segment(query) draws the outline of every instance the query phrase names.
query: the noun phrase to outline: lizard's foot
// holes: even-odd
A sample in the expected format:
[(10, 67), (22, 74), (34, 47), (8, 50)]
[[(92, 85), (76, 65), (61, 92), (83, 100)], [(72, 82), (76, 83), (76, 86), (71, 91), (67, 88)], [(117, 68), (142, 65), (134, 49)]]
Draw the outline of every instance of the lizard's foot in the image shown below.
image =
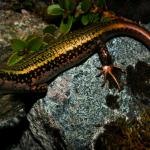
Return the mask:
[(104, 75), (104, 83), (102, 85), (103, 87), (108, 79), (110, 82), (110, 79), (113, 79), (114, 83), (116, 84), (119, 91), (121, 90), (120, 84), (119, 84), (117, 75), (116, 74), (115, 70), (118, 70), (122, 72), (124, 72), (126, 71), (121, 68), (122, 67), (117, 66), (109, 65), (107, 67), (107, 65), (97, 68), (100, 69), (100, 73), (101, 74), (97, 75), (97, 77), (103, 75)]

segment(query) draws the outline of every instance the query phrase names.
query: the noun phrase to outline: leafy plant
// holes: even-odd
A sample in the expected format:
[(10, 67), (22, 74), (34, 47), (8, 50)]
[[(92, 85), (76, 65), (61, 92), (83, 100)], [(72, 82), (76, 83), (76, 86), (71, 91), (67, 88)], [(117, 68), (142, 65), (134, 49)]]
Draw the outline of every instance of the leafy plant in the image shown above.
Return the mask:
[(54, 5), (50, 5), (47, 10), (48, 12), (48, 14), (53, 15), (63, 15), (64, 11), (64, 9), (59, 6), (61, 5), (57, 4), (52, 4)]
[(11, 46), (13, 50), (13, 52), (11, 56), (9, 58), (7, 62), (8, 65), (11, 66), (15, 64), (21, 60), (28, 54), (35, 52), (47, 47), (48, 44), (47, 43), (43, 41), (43, 38), (38, 36), (32, 35), (28, 36), (25, 40), (17, 39), (13, 39), (11, 42)]
[(70, 30), (73, 24), (79, 20), (84, 25), (86, 25), (94, 22), (94, 23), (100, 20), (100, 13), (102, 9), (105, 4), (105, 0), (84, 0), (80, 1), (72, 0), (58, 0), (56, 4), (51, 4), (53, 5), (48, 6), (47, 11), (48, 14), (54, 16), (61, 16), (61, 19), (59, 28), (61, 33), (64, 34), (68, 33)]

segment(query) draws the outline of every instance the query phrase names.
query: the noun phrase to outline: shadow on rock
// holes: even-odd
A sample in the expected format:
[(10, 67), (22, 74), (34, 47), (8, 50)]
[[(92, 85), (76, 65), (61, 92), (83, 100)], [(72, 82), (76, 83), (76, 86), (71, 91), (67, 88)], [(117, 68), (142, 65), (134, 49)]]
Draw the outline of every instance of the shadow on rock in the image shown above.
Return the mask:
[(146, 99), (150, 99), (150, 65), (144, 62), (140, 61), (134, 66), (136, 67), (131, 66), (131, 65), (127, 67), (127, 84), (129, 88), (130, 88), (132, 93), (136, 96), (145, 97)]
[(13, 144), (18, 143), (24, 131), (28, 128), (29, 124), (26, 117), (27, 114), (30, 110), (35, 102), (40, 98), (44, 97), (45, 95), (45, 93), (41, 93), (43, 94), (9, 94), (5, 95), (1, 94), (0, 97), (0, 148), (4, 150), (9, 148)]

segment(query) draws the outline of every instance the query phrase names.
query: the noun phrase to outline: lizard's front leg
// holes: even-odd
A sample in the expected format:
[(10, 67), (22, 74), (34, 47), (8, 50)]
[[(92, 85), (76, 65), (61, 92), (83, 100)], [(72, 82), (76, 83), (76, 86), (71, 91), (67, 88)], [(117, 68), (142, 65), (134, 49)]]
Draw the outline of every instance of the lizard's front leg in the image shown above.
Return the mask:
[(102, 66), (103, 67), (99, 67), (100, 71), (101, 71), (99, 75), (97, 76), (104, 75), (104, 82), (103, 86), (106, 82), (106, 80), (109, 80), (109, 82), (111, 78), (115, 83), (117, 86), (118, 90), (122, 89), (121, 88), (116, 75), (115, 70), (120, 70), (122, 73), (123, 71), (120, 67), (113, 65), (112, 58), (107, 48), (105, 43), (101, 43), (100, 46), (99, 50), (98, 51), (99, 56)]

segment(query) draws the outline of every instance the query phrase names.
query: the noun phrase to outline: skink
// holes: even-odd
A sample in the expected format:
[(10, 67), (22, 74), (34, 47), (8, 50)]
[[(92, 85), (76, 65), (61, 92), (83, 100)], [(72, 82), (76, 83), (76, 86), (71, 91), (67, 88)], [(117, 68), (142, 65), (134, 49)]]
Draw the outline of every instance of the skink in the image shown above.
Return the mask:
[[(98, 53), (99, 55), (102, 66), (102, 72), (106, 75), (107, 73), (111, 75), (111, 70), (113, 67), (111, 56), (108, 51), (104, 43), (111, 39), (115, 37), (122, 36), (126, 36), (131, 37), (141, 42), (150, 50), (150, 32), (144, 28), (133, 22), (122, 18), (116, 17), (116, 18), (102, 24), (97, 24), (72, 33), (68, 34), (64, 37), (57, 40), (46, 49), (36, 53), (29, 57), (12, 66), (8, 66), (0, 68), (0, 90), (8, 92), (38, 92), (43, 90), (47, 88), (47, 84), (54, 79), (57, 75), (70, 68), (79, 64), (87, 59), (95, 53)], [(115, 76), (112, 76), (114, 79), (115, 81)]]

